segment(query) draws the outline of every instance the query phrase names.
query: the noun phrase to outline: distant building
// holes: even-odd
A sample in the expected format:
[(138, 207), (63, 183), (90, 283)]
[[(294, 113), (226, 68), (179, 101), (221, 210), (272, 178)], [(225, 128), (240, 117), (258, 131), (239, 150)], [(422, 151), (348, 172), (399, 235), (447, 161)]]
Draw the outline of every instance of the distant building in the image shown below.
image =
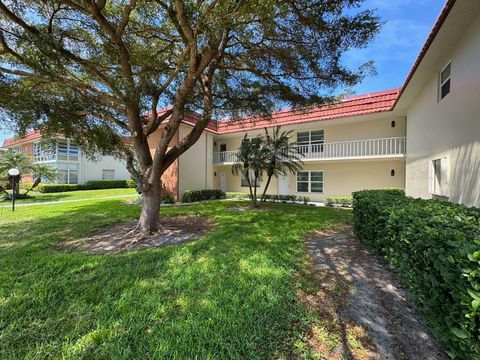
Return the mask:
[[(61, 177), (55, 182), (69, 184), (82, 184), (90, 180), (123, 180), (130, 179), (130, 175), (125, 167), (124, 163), (110, 156), (101, 157), (98, 161), (92, 161), (87, 159), (70, 139), (63, 138), (59, 138), (52, 142), (42, 142), (42, 137), (39, 131), (32, 131), (27, 133), (25, 137), (21, 138), (14, 138), (6, 139), (3, 144), (3, 149), (11, 149), (22, 152), (32, 157), (34, 162), (47, 164), (59, 170)], [(32, 181), (31, 177), (23, 177), (23, 181), (28, 182)]]

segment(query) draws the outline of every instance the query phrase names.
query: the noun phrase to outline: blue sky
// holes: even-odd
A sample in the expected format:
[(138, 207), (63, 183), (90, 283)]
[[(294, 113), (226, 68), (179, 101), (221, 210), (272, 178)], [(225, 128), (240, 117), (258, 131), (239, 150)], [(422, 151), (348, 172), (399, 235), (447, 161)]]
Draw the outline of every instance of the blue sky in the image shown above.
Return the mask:
[[(405, 79), (444, 4), (444, 0), (366, 0), (363, 7), (377, 9), (377, 13), (385, 23), (377, 37), (367, 48), (351, 51), (344, 56), (344, 60), (347, 65), (354, 67), (358, 66), (369, 60), (373, 60), (377, 71), (376, 75), (365, 79), (361, 84), (357, 85), (354, 89), (357, 94), (367, 93), (400, 87)], [(5, 138), (11, 135), (7, 131), (0, 129), (0, 147)]]
[(351, 51), (344, 56), (345, 63), (353, 67), (360, 65), (369, 60), (373, 60), (378, 74), (367, 78), (354, 88), (357, 94), (367, 93), (400, 87), (404, 81), (444, 5), (444, 0), (366, 0), (362, 7), (377, 9), (377, 13), (384, 23), (379, 34), (367, 48)]

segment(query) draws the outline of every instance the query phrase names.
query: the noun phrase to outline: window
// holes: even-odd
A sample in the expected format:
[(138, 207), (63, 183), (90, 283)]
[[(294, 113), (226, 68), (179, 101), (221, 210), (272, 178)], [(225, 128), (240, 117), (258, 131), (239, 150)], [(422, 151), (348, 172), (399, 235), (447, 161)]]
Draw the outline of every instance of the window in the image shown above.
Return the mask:
[(58, 157), (59, 160), (78, 161), (79, 152), (78, 148), (71, 140), (67, 139), (60, 139), (57, 141)]
[(111, 169), (102, 169), (102, 180), (114, 180), (115, 178), (115, 170)]
[[(241, 178), (241, 187), (247, 187), (249, 186), (248, 181), (244, 173), (242, 171)], [(254, 182), (254, 172), (255, 171), (251, 170), (250, 169), (249, 173), (250, 182), (253, 186)], [(260, 185), (260, 181), (261, 181), (260, 177), (259, 177), (256, 182), (255, 187), (259, 187)]]
[(429, 193), (440, 196), (448, 196), (448, 162), (446, 157), (432, 160), (429, 165)]
[(314, 130), (316, 131), (297, 132), (297, 142), (299, 149), (302, 153), (315, 152), (323, 152), (324, 134), (324, 130)]
[(34, 143), (33, 147), (34, 155), (34, 162), (52, 161), (56, 160), (56, 153), (55, 144), (47, 143)]
[(78, 184), (78, 165), (76, 164), (60, 163), (58, 165), (58, 171), (60, 175), (59, 180), (58, 178), (58, 183), (71, 184)]
[(443, 99), (445, 97), (450, 93), (451, 83), (451, 63), (450, 63), (440, 72), (439, 79), (439, 101)]
[(297, 173), (297, 192), (323, 193), (323, 171), (302, 171)]

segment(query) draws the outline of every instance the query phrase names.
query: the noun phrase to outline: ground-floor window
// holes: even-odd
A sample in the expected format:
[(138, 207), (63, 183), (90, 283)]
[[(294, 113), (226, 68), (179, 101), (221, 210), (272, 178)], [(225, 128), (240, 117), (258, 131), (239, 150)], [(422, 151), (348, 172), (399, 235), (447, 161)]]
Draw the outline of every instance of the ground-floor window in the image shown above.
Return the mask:
[(302, 192), (323, 193), (323, 171), (301, 171), (297, 173), (297, 192)]
[(58, 163), (58, 171), (60, 176), (58, 180), (58, 183), (70, 184), (78, 184), (78, 164), (64, 164), (60, 163), (59, 165)]
[(113, 169), (102, 169), (102, 180), (106, 180), (106, 181), (110, 180), (114, 180), (115, 178), (115, 170)]
[[(245, 173), (242, 172), (241, 177), (241, 187), (249, 187), (249, 183)], [(249, 173), (250, 184), (254, 185), (255, 178), (253, 170), (250, 170)], [(258, 187), (260, 186), (260, 178), (257, 178), (257, 180), (255, 186)]]

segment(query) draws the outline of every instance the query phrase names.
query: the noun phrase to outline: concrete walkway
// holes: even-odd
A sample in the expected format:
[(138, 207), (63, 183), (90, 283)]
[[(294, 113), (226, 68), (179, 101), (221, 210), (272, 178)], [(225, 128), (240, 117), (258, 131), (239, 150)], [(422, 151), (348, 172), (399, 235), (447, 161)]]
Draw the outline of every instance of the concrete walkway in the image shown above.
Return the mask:
[[(104, 197), (87, 198), (81, 199), (77, 199), (58, 201), (39, 202), (29, 203), (25, 203), (15, 204), (15, 208), (20, 207), (36, 206), (43, 205), (61, 204), (64, 203), (72, 203), (79, 202), (96, 200), (113, 199), (119, 198), (134, 197), (138, 197), (138, 194), (133, 194), (129, 195), (127, 194), (125, 195), (110, 196)], [(4, 205), (0, 206), (0, 208), (11, 208), (11, 204), (9, 205)]]
[[(376, 351), (368, 358), (385, 359), (416, 359), (427, 360), (448, 359), (438, 342), (433, 336), (417, 314), (409, 299), (409, 294), (404, 290), (394, 274), (382, 258), (369, 253), (355, 237), (350, 227), (346, 227), (333, 230), (318, 232), (306, 241), (306, 247), (311, 256), (318, 271), (332, 274), (347, 284), (346, 301), (344, 306), (340, 309), (339, 317), (344, 324), (351, 322), (358, 324), (365, 329), (376, 347)], [(344, 346), (340, 351), (348, 358), (349, 349)]]

